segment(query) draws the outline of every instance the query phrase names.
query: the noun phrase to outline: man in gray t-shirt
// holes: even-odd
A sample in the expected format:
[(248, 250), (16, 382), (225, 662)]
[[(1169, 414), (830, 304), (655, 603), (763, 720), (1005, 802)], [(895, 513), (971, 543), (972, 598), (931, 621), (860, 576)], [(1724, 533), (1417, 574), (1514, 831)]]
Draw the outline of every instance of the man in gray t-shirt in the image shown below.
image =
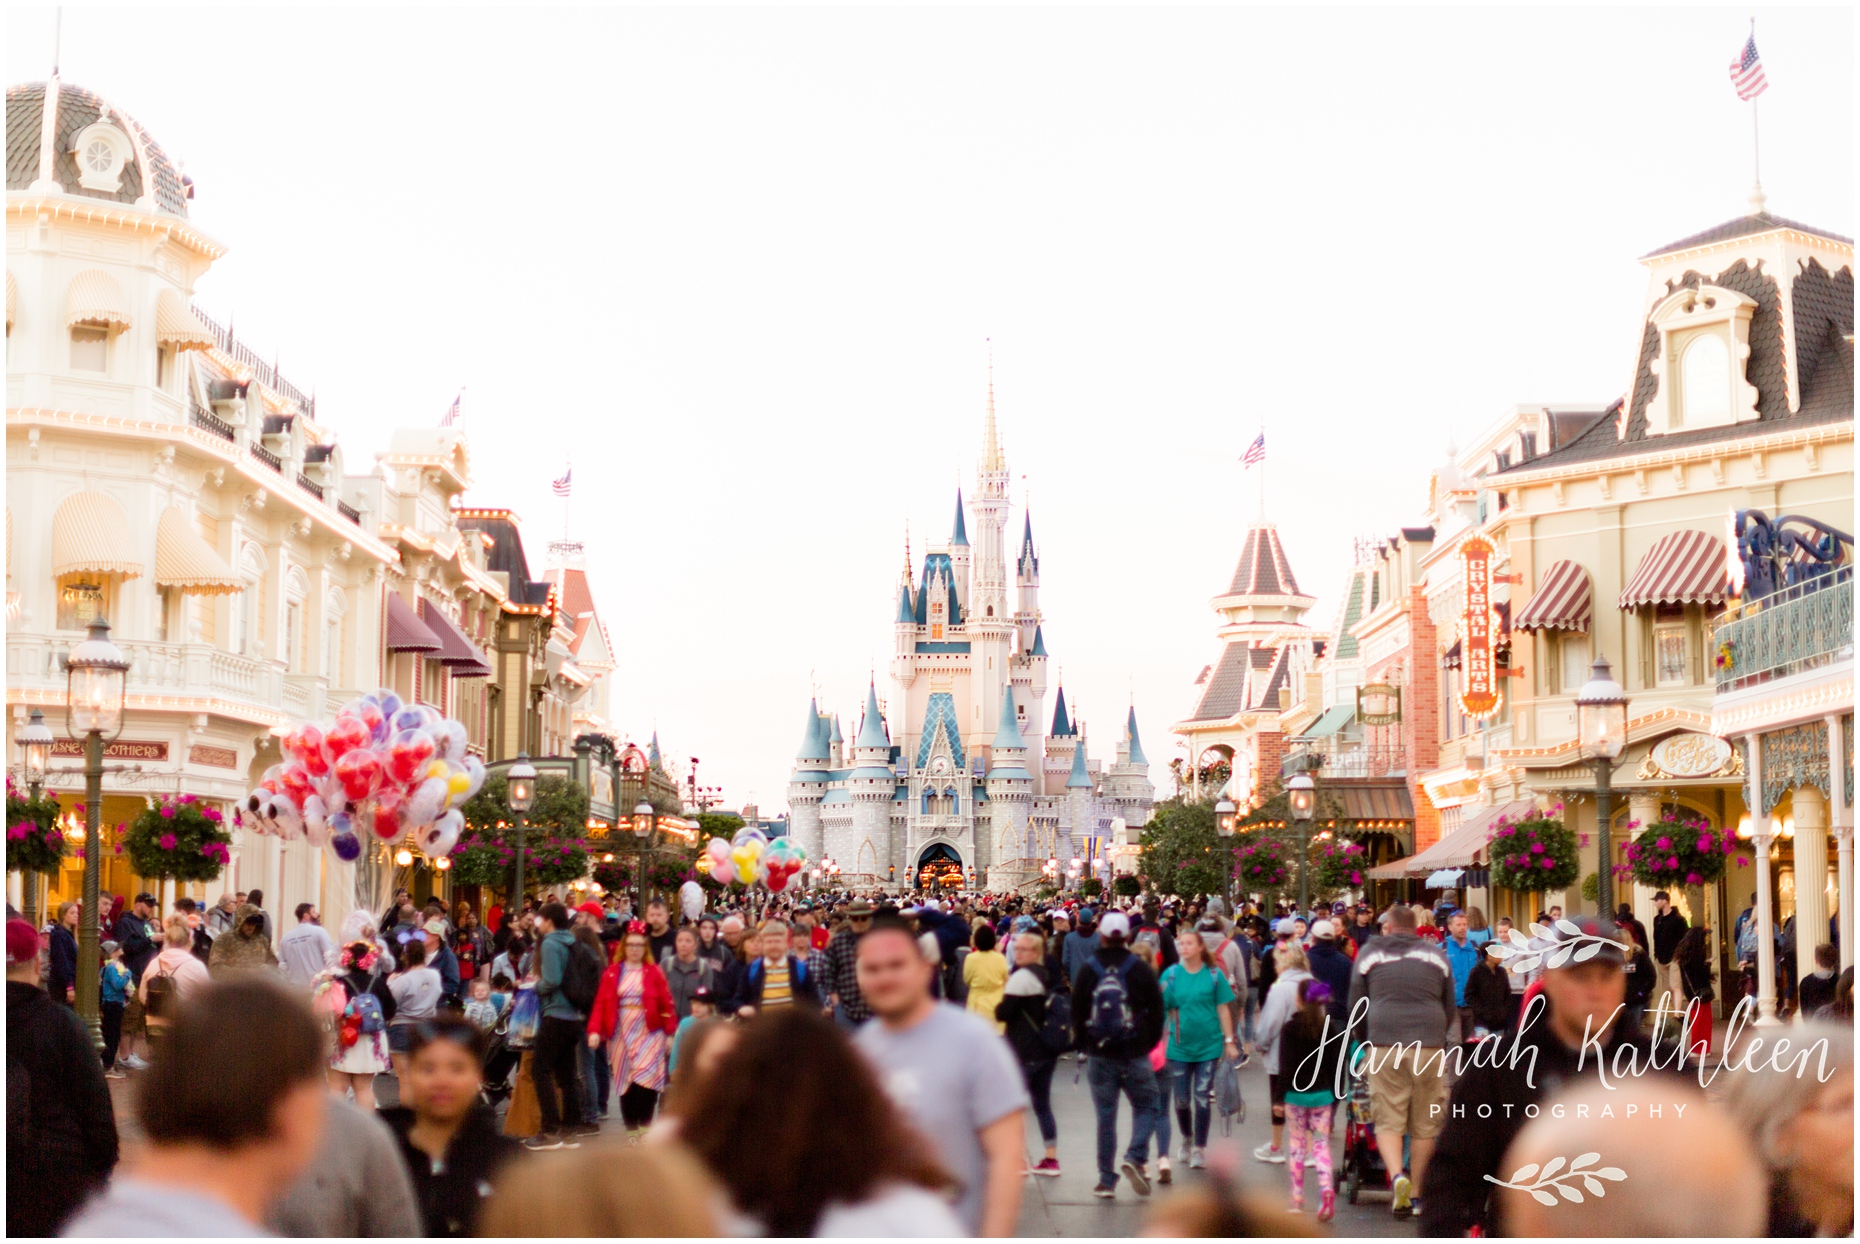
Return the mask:
[(877, 920), (856, 948), (859, 991), (877, 1016), (858, 1030), (854, 1041), (876, 1069), (880, 1082), (910, 1121), (931, 1141), (944, 1165), (960, 1183), (955, 1212), (972, 1234), (1011, 1236), (1017, 1220), (1025, 1162), (1022, 1113), (1029, 1101), (1022, 1075), (1006, 1043), (982, 1019), (929, 996), (932, 967), (920, 953), (908, 925), (895, 919)]

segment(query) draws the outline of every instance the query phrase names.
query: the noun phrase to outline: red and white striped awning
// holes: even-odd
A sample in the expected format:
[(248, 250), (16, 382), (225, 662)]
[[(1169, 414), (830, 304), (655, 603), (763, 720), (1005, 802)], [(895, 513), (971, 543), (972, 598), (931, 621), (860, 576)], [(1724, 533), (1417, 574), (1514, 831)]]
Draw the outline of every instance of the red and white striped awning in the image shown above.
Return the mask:
[(1721, 603), (1731, 594), (1726, 564), (1726, 547), (1722, 539), (1697, 530), (1681, 530), (1661, 538), (1641, 560), (1633, 576), (1619, 598), (1619, 608), (1626, 609), (1658, 604)]
[(1571, 560), (1562, 560), (1553, 564), (1544, 574), (1535, 593), (1513, 621), (1512, 629), (1520, 631), (1557, 630), (1586, 633), (1590, 628), (1593, 610), (1591, 578), (1586, 568)]

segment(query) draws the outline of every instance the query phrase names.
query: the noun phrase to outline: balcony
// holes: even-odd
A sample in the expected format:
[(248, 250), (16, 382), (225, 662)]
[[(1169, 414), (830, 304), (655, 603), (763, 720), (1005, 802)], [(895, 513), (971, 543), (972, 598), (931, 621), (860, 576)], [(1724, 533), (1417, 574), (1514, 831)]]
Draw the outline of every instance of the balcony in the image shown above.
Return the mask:
[[(322, 679), (287, 678), (278, 663), (241, 656), (204, 644), (117, 640), (119, 648), (131, 662), (126, 689), (128, 696), (170, 699), (214, 699), (251, 709), (253, 721), (268, 721), (278, 716), (308, 716), (296, 710), (296, 704), (318, 704)], [(6, 644), (8, 688), (63, 697), (67, 678), (59, 662), (82, 637), (74, 634), (8, 634)], [(307, 688), (286, 697), (286, 681), (318, 683), (318, 689)]]
[(1285, 760), (1288, 773), (1293, 757), (1312, 756), (1319, 760), (1318, 774), (1323, 778), (1373, 778), (1406, 776), (1407, 768), (1405, 745), (1400, 742), (1372, 744), (1330, 736), (1325, 738), (1293, 740)]
[(1710, 651), (1717, 666), (1716, 689), (1720, 695), (1777, 681), (1853, 658), (1853, 569), (1850, 565), (1729, 610), (1716, 628)]

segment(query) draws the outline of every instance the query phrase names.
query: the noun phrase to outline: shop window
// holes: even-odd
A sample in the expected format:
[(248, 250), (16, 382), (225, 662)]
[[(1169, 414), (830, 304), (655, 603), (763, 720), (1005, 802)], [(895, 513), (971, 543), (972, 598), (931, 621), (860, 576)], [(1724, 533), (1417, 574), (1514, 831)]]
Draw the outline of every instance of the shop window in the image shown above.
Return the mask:
[(1590, 667), (1589, 644), (1586, 636), (1572, 633), (1561, 633), (1555, 644), (1559, 656), (1561, 690), (1566, 693), (1577, 692), (1587, 681)]
[(70, 353), (70, 367), (75, 370), (103, 373), (108, 371), (109, 332), (103, 328), (80, 324), (72, 327), (70, 331), (71, 348)]
[(157, 387), (165, 393), (172, 390), (175, 367), (176, 351), (171, 348), (165, 346), (157, 348)]
[(1654, 655), (1657, 686), (1687, 685), (1688, 681), (1688, 650), (1686, 628), (1682, 623), (1657, 625), (1654, 630)]
[(109, 605), (108, 584), (74, 581), (59, 584), (56, 623), (57, 629), (68, 631), (85, 631), (93, 622), (107, 619)]

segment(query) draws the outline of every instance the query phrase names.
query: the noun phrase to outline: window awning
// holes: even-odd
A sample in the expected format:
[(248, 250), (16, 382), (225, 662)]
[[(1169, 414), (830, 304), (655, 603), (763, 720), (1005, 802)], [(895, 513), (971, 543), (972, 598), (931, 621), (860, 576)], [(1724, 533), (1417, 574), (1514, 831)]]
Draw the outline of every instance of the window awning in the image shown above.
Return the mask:
[(67, 322), (69, 326), (84, 324), (127, 328), (131, 322), (127, 299), (115, 279), (101, 269), (86, 269), (75, 276), (67, 290)]
[(209, 349), (214, 343), (214, 336), (177, 293), (164, 289), (158, 297), (156, 321), (158, 343), (179, 350)]
[(1481, 809), (1454, 831), (1415, 855), (1372, 868), (1367, 874), (1371, 879), (1394, 880), (1413, 878), (1432, 878), (1439, 870), (1467, 868), (1477, 863), (1488, 843), (1493, 826), (1501, 819), (1517, 820), (1529, 814), (1534, 807), (1533, 801), (1525, 800)]
[(9, 270), (6, 274), (5, 291), (5, 326), (8, 332), (16, 321), (17, 299), (17, 287), (15, 279)]
[(438, 652), (442, 646), (440, 639), (414, 612), (401, 596), (392, 592), (387, 596), (386, 647), (389, 652), (408, 652), (431, 653)]
[(1424, 882), (1424, 889), (1443, 889), (1456, 888), (1460, 883), (1466, 871), (1462, 869), (1440, 869), (1429, 875)]
[(1414, 816), (1412, 799), (1404, 783), (1392, 782), (1376, 784), (1331, 784), (1326, 787), (1327, 792), (1337, 796), (1342, 806), (1344, 819), (1356, 821), (1412, 820)]
[(55, 579), (82, 573), (139, 577), (145, 569), (138, 557), (125, 513), (113, 498), (101, 492), (85, 491), (68, 496), (54, 513), (52, 528), (52, 574)]
[(1585, 633), (1589, 630), (1593, 614), (1592, 585), (1588, 570), (1572, 560), (1561, 560), (1551, 565), (1541, 578), (1537, 590), (1513, 622), (1513, 629), (1521, 631), (1545, 631), (1556, 630)]
[(452, 676), (456, 678), (489, 676), (491, 670), (469, 639), (444, 613), (423, 600), (421, 604), (421, 620), (441, 644), (435, 658), (448, 667)]
[(1354, 719), (1354, 706), (1350, 704), (1331, 706), (1320, 717), (1301, 737), (1326, 737), (1336, 734)]
[(1463, 641), (1456, 639), (1452, 646), (1443, 655), (1441, 661), (1442, 668), (1449, 670), (1461, 668), (1462, 663)]
[(185, 509), (172, 505), (162, 513), (157, 529), (155, 581), (158, 587), (178, 589), (185, 594), (212, 595), (236, 593), (244, 590), (244, 584), (228, 564), (195, 529)]
[(1698, 530), (1681, 530), (1661, 538), (1641, 560), (1618, 602), (1621, 609), (1660, 604), (1721, 604), (1731, 592), (1726, 564), (1726, 547), (1722, 539)]

